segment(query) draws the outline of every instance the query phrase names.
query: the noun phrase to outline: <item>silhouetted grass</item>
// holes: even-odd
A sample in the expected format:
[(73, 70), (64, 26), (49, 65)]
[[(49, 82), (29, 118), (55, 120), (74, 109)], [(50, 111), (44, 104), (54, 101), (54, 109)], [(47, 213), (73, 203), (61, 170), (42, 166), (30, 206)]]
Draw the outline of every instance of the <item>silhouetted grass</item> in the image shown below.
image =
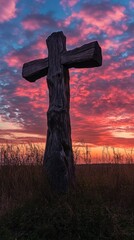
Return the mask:
[[(52, 192), (47, 181), (47, 179), (42, 169), (41, 161), (37, 161), (38, 164), (34, 165), (25, 165), (19, 160), (20, 165), (14, 164), (15, 165), (8, 164), (0, 167), (0, 240), (58, 240), (75, 240), (79, 239), (86, 240), (106, 240), (104, 239), (112, 240), (116, 239), (123, 240), (134, 240), (134, 164), (126, 164), (122, 165), (118, 164), (104, 164), (76, 165), (76, 184), (75, 189), (71, 189), (67, 194), (59, 196)], [(19, 155), (16, 155), (16, 159), (19, 159)], [(40, 156), (39, 152), (36, 156)]]

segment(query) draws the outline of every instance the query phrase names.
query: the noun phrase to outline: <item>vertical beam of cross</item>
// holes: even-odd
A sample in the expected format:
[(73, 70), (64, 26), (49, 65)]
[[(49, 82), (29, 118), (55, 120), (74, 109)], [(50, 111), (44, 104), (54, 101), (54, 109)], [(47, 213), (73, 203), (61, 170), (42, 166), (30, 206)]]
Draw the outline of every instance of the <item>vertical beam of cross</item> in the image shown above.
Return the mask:
[(69, 184), (73, 181), (74, 175), (74, 164), (72, 148), (71, 134), (70, 117), (69, 115), (70, 101), (69, 72), (67, 68), (61, 64), (61, 55), (66, 49), (66, 39), (62, 32), (57, 33), (53, 33), (47, 40), (48, 52), (48, 65), (49, 65), (47, 78), (47, 82), (49, 90), (49, 108), (47, 113), (48, 125), (47, 139), (46, 148), (44, 159), (44, 166), (46, 167), (49, 178), (54, 189), (60, 192), (66, 192)]

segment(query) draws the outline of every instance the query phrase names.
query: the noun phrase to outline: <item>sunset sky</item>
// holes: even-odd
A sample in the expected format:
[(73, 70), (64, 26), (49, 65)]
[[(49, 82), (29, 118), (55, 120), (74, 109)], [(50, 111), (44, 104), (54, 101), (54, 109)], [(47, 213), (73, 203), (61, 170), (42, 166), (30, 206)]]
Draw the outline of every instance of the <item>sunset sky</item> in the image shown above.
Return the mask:
[(48, 90), (46, 82), (46, 77), (40, 79), (33, 83), (26, 81), (21, 75), (23, 63), (40, 58), (47, 57), (46, 38), (53, 32), (62, 30), (66, 36), (67, 46), (68, 50), (75, 48), (87, 43), (97, 40), (102, 48), (103, 60), (103, 64), (101, 67), (89, 69), (70, 69), (70, 78), (71, 100), (70, 110), (72, 131), (72, 140), (78, 142), (85, 142), (92, 146), (110, 146), (126, 148), (134, 147), (134, 0), (29, 0), (0, 0), (0, 143), (4, 142), (8, 140), (27, 141), (38, 141), (45, 142), (47, 126), (46, 119), (46, 114), (48, 107)]

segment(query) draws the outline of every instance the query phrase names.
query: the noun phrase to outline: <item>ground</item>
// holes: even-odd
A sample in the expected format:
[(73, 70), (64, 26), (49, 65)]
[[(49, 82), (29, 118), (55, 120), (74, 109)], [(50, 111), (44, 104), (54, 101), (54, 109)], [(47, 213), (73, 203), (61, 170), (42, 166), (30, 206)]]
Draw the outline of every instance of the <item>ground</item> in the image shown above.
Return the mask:
[(134, 165), (130, 164), (125, 165), (115, 164), (103, 164), (99, 165), (81, 165), (76, 166), (76, 184), (75, 189), (71, 189), (67, 194), (62, 195), (58, 195), (52, 192), (42, 170), (42, 165), (36, 166), (4, 166), (0, 168), (0, 240), (48, 240), (52, 239), (59, 240), (76, 240), (80, 239), (85, 240), (106, 240), (104, 239), (111, 240), (117, 239), (122, 240), (134, 240), (134, 208), (133, 204), (134, 200), (133, 190), (134, 184)]

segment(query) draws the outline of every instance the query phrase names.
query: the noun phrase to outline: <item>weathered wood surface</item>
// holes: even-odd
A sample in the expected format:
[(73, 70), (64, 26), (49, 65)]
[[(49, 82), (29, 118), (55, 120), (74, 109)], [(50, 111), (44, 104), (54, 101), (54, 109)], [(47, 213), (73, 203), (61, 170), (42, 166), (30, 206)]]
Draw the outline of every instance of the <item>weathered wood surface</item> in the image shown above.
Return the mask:
[(42, 77), (47, 75), (48, 69), (48, 58), (44, 58), (46, 59), (40, 59), (32, 61), (29, 62), (24, 64), (22, 70), (22, 74), (23, 78), (24, 78), (29, 81), (32, 82), (34, 82), (38, 79)]
[(80, 68), (87, 67), (85, 68), (97, 67), (102, 65), (102, 58), (101, 49), (97, 41), (83, 45), (83, 46), (66, 52), (66, 38), (62, 32), (58, 32), (53, 34), (47, 39), (48, 53), (48, 58), (35, 60), (30, 62), (23, 64), (22, 75), (27, 81), (33, 82), (42, 77), (47, 75), (47, 82), (49, 90), (49, 108), (47, 114), (47, 122), (48, 126), (46, 148), (44, 156), (44, 165), (52, 187), (58, 192), (67, 192), (69, 185), (74, 184), (74, 174), (75, 176), (71, 136), (71, 131), (69, 111), (70, 107), (70, 98), (69, 77), (69, 73), (68, 69), (72, 67)]
[(74, 182), (74, 163), (72, 147), (71, 134), (70, 118), (69, 114), (70, 102), (69, 74), (68, 69), (64, 67), (61, 63), (61, 55), (66, 49), (66, 39), (62, 32), (54, 33), (47, 39), (49, 66), (47, 78), (47, 82), (49, 90), (49, 108), (47, 114), (47, 122), (48, 126), (46, 148), (44, 158), (44, 166), (46, 170), (49, 180), (53, 189), (59, 192), (67, 192), (68, 186)]
[[(61, 64), (65, 65), (68, 68), (73, 68), (71, 67), (80, 68), (87, 68), (98, 67), (102, 65), (102, 56), (101, 49), (97, 41), (96, 41), (84, 45), (78, 48), (68, 51), (64, 50), (61, 55)], [(33, 82), (42, 77), (47, 75), (48, 71), (48, 58), (44, 58), (46, 59), (40, 59), (26, 63), (23, 65), (22, 76), (27, 80), (31, 82)]]
[(73, 67), (78, 68), (88, 68), (97, 67), (102, 65), (102, 60), (101, 49), (97, 41), (91, 43), (89, 43), (82, 46), (78, 48), (76, 48), (72, 50), (68, 51), (61, 56), (61, 63), (65, 65), (66, 67), (71, 68)]

